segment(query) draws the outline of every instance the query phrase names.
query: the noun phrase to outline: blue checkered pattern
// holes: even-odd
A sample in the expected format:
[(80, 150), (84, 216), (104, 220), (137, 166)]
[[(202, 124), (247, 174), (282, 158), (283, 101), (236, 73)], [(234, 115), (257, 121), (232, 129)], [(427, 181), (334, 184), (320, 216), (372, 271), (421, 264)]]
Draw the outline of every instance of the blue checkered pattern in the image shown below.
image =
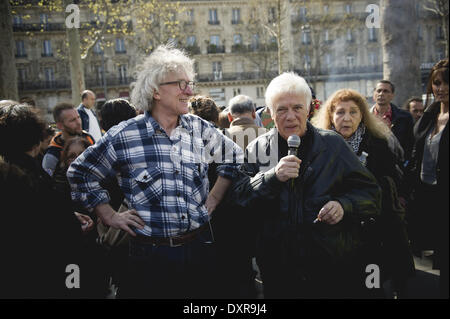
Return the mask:
[(209, 163), (212, 159), (219, 163), (217, 171), (219, 176), (232, 179), (243, 159), (243, 153), (237, 145), (219, 132), (209, 123), (196, 116), (188, 114), (180, 116), (179, 124), (169, 137), (154, 119), (147, 113), (122, 123), (110, 129), (95, 145), (90, 147), (72, 163), (67, 173), (72, 190), (72, 200), (80, 202), (89, 210), (100, 204), (110, 201), (107, 191), (101, 188), (100, 183), (107, 176), (111, 174), (117, 175), (119, 184), (125, 195), (125, 201), (129, 208), (134, 208), (146, 224), (143, 230), (135, 229), (136, 233), (147, 236), (164, 237), (174, 236), (197, 228), (209, 220), (209, 216), (204, 205), (209, 191), (207, 172)]

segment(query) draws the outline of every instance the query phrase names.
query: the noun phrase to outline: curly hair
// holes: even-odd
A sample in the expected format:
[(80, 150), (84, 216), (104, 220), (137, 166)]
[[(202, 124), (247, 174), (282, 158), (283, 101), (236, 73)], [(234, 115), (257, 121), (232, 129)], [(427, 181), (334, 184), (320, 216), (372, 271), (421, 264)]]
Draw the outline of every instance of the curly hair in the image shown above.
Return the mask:
[(146, 58), (143, 63), (136, 68), (136, 76), (137, 80), (131, 84), (131, 103), (139, 110), (147, 110), (151, 112), (153, 104), (153, 99), (154, 91), (159, 89), (159, 85), (169, 73), (185, 71), (189, 78), (193, 80), (195, 75), (194, 68), (194, 60), (188, 57), (186, 53), (182, 50), (174, 48), (173, 44), (169, 44), (165, 45), (161, 45)]
[(388, 139), (391, 134), (390, 129), (380, 120), (370, 112), (368, 104), (365, 98), (355, 90), (349, 89), (341, 89), (332, 94), (327, 100), (319, 109), (314, 116), (311, 121), (314, 126), (324, 129), (331, 129), (333, 124), (332, 119), (336, 106), (340, 102), (353, 101), (358, 107), (361, 113), (362, 117), (361, 121), (366, 127), (370, 133), (379, 138)]
[(44, 138), (44, 132), (46, 128), (45, 123), (28, 104), (20, 104), (17, 102), (12, 101), (4, 104), (0, 108), (0, 154), (6, 157), (23, 154), (31, 150), (34, 146), (39, 145)]
[(215, 124), (217, 124), (219, 116), (220, 111), (215, 102), (212, 98), (204, 96), (199, 95), (190, 98), (188, 102), (189, 108), (191, 113), (200, 117)]

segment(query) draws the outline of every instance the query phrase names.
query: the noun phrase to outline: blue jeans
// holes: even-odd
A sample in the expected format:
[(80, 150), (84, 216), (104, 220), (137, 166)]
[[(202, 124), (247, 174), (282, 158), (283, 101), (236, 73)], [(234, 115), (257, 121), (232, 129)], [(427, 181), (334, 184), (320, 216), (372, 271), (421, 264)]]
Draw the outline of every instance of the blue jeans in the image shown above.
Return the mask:
[(119, 298), (150, 298), (154, 299), (163, 298), (212, 298), (216, 295), (215, 282), (217, 278), (217, 258), (215, 246), (210, 240), (209, 231), (205, 231), (197, 236), (193, 241), (178, 247), (162, 246), (156, 246), (131, 239), (129, 245), (128, 270), (125, 282), (119, 288)]

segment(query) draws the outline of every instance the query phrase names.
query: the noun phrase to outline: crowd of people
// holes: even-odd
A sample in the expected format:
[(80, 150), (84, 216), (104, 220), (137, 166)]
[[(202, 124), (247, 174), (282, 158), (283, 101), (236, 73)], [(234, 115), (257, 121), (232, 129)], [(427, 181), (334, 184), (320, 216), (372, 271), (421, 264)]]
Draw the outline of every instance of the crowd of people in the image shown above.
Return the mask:
[[(292, 72), (285, 72), (272, 79), (265, 92), (265, 106), (258, 108), (249, 96), (239, 95), (230, 99), (225, 109), (220, 109), (212, 98), (195, 94), (194, 63), (184, 52), (170, 46), (160, 46), (145, 59), (132, 87), (131, 103), (124, 99), (109, 100), (95, 112), (95, 93), (89, 90), (82, 92), (79, 107), (63, 102), (53, 107), (54, 127), (47, 125), (31, 101), (0, 100), (0, 187), (4, 202), (4, 227), (1, 243), (4, 258), (0, 266), (0, 298), (106, 298), (113, 283), (118, 298), (255, 298), (256, 261), (266, 298), (386, 298), (382, 284), (388, 281), (397, 297), (405, 297), (409, 282), (415, 275), (414, 255), (420, 256), (424, 250), (434, 250), (433, 266), (440, 270), (440, 294), (448, 299), (449, 211), (448, 188), (448, 121), (449, 87), (448, 58), (435, 64), (428, 79), (425, 104), (420, 97), (411, 97), (401, 108), (393, 104), (395, 85), (387, 80), (379, 81), (373, 91), (373, 106), (357, 91), (350, 89), (337, 90), (321, 106), (305, 79)], [(367, 285), (367, 265), (378, 265), (382, 287), (374, 288)], [(78, 275), (70, 272), (71, 265), (79, 269)]]

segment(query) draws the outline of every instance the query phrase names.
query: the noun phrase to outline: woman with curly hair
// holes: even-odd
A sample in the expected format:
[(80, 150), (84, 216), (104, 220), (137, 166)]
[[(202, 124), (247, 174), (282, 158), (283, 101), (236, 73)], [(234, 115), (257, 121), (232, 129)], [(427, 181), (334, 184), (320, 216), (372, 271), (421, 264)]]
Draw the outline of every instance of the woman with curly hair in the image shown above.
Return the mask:
[(388, 127), (371, 113), (364, 97), (356, 91), (349, 89), (341, 89), (334, 93), (319, 110), (312, 120), (313, 125), (320, 128), (332, 130), (338, 133), (344, 138), (366, 168), (374, 175), (382, 189), (382, 213), (375, 225), (376, 231), (371, 239), (375, 244), (379, 241), (383, 243), (383, 250), (374, 247), (373, 255), (364, 256), (364, 260), (380, 265), (381, 273), (384, 280), (393, 279), (394, 292), (399, 295), (404, 292), (407, 278), (414, 274), (414, 263), (410, 250), (404, 222), (404, 210), (398, 199), (397, 190), (402, 181), (402, 175), (400, 167), (401, 160), (392, 146), (395, 139)]

